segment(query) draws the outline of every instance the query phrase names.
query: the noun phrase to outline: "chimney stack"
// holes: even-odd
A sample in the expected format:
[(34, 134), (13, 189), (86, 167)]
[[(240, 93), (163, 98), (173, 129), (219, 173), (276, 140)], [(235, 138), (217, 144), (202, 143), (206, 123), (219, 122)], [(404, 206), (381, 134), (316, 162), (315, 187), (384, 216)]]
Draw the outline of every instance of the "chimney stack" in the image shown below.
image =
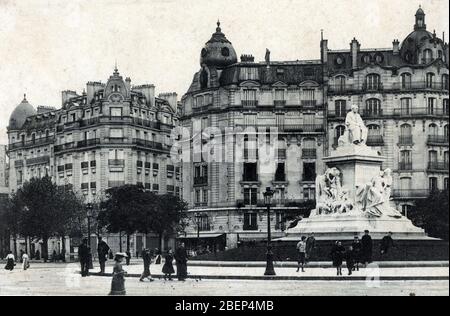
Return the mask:
[(400, 51), (400, 46), (399, 39), (398, 41), (397, 39), (393, 41), (393, 53), (394, 55), (398, 55)]
[(354, 70), (358, 68), (358, 55), (360, 48), (360, 44), (356, 38), (354, 38), (350, 44), (350, 48), (352, 59), (352, 69)]

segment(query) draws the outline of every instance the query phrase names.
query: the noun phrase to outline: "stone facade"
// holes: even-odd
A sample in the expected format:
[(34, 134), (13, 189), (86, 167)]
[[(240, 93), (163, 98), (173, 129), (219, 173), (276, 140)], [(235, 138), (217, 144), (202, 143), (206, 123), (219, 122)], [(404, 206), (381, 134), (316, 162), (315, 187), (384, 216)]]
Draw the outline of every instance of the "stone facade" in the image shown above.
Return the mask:
[[(8, 132), (9, 140), (8, 155), (10, 160), (9, 183), (10, 192), (17, 190), (24, 182), (34, 177), (52, 176), (57, 185), (70, 187), (84, 196), (86, 203), (96, 204), (107, 188), (128, 184), (142, 185), (146, 189), (161, 194), (169, 193), (180, 194), (180, 169), (173, 164), (169, 156), (171, 144), (170, 136), (173, 126), (178, 124), (178, 112), (177, 94), (168, 92), (155, 97), (155, 87), (151, 85), (132, 86), (129, 78), (123, 79), (116, 68), (106, 83), (88, 82), (85, 91), (81, 94), (71, 91), (62, 91), (62, 107), (58, 109), (39, 106), (35, 114), (25, 98), (18, 107), (27, 111), (14, 111), (11, 117)], [(132, 241), (133, 249), (141, 250), (145, 242), (142, 236), (135, 236)], [(111, 239), (112, 249), (120, 248), (116, 240)]]
[[(348, 50), (329, 50), (327, 40), (322, 39), (320, 60), (273, 62), (267, 50), (265, 62), (254, 62), (252, 55), (242, 55), (240, 62), (229, 56), (237, 56), (230, 42), (221, 31), (220, 24), (201, 52), (201, 69), (197, 72), (187, 93), (183, 96), (181, 126), (185, 127), (192, 139), (183, 149), (183, 196), (190, 206), (191, 225), (187, 229), (185, 238), (194, 245), (200, 240), (211, 247), (235, 247), (238, 241), (264, 239), (267, 235), (267, 217), (262, 199), (266, 186), (275, 189), (274, 204), (272, 208), (271, 226), (275, 236), (282, 236), (287, 221), (302, 213), (314, 197), (315, 175), (324, 172), (325, 165), (322, 161), (337, 145), (337, 139), (345, 130), (344, 119), (352, 104), (359, 105), (360, 113), (369, 129), (367, 144), (381, 152), (387, 159), (382, 167), (394, 170), (394, 201), (398, 209), (406, 212), (416, 198), (424, 198), (433, 190), (448, 189), (448, 44), (426, 30), (424, 11), (418, 9), (414, 31), (401, 43), (395, 40), (391, 49), (363, 49), (356, 39), (352, 40)], [(260, 161), (248, 159), (239, 162), (236, 146), (243, 142), (245, 157), (245, 144), (251, 133), (243, 132), (244, 138), (224, 136), (226, 128), (249, 127), (264, 128), (256, 133), (259, 141), (270, 126), (277, 129), (278, 155), (271, 168), (266, 168)], [(228, 145), (220, 154), (227, 162), (208, 162), (200, 159), (198, 154), (212, 138), (210, 133), (201, 133), (206, 127), (215, 128)]]

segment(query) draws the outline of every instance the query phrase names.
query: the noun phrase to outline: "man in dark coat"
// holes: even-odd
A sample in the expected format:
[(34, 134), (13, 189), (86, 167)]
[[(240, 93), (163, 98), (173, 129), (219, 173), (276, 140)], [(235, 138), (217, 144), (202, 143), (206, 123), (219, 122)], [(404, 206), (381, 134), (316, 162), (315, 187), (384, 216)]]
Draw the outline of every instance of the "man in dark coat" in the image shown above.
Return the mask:
[(99, 260), (100, 268), (100, 273), (103, 274), (105, 273), (105, 262), (106, 264), (108, 254), (110, 250), (110, 248), (106, 242), (104, 241), (103, 241), (102, 237), (99, 237), (98, 242), (98, 248), (97, 246)]
[(174, 256), (176, 261), (177, 269), (177, 276), (179, 281), (184, 281), (187, 277), (187, 263), (188, 259), (187, 252), (185, 248), (185, 244), (181, 243), (179, 247), (176, 250)]
[(80, 246), (79, 245), (78, 254), (81, 266), (81, 273), (82, 277), (85, 277), (89, 275), (89, 266), (90, 252), (90, 248), (88, 245), (88, 240), (89, 239), (85, 238)]
[(381, 241), (381, 255), (383, 255), (387, 254), (390, 248), (393, 247), (394, 247), (394, 242), (392, 237), (393, 233), (391, 232), (390, 231), (386, 237), (385, 235)]
[(368, 230), (366, 230), (364, 235), (361, 240), (362, 251), (361, 258), (362, 263), (365, 265), (372, 262), (373, 248), (373, 242)]
[(313, 252), (316, 246), (316, 240), (314, 236), (314, 233), (311, 233), (309, 237), (307, 238), (306, 243), (306, 261), (309, 262), (312, 260)]
[(355, 236), (351, 248), (352, 246), (353, 252), (353, 257), (355, 266), (354, 266), (353, 270), (359, 271), (359, 264), (362, 260), (361, 257), (362, 247), (361, 242), (358, 236)]

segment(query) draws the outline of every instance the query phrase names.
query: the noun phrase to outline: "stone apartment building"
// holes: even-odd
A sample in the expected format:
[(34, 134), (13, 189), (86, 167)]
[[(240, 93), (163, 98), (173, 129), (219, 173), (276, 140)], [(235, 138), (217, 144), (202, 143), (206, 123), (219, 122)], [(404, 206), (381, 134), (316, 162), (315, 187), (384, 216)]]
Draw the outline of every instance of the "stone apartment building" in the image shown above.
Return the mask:
[[(182, 110), (181, 125), (187, 129), (192, 137), (183, 149), (183, 196), (190, 206), (190, 225), (183, 236), (192, 246), (200, 242), (214, 248), (233, 247), (240, 241), (267, 239), (267, 218), (262, 200), (265, 189), (270, 185), (275, 191), (271, 225), (275, 237), (282, 236), (286, 221), (302, 213), (302, 209), (314, 203), (316, 174), (324, 172), (322, 157), (328, 155), (345, 129), (344, 119), (352, 104), (357, 104), (369, 130), (368, 145), (377, 148), (387, 159), (383, 167), (393, 169), (395, 176), (394, 199), (395, 205), (406, 214), (415, 199), (427, 197), (431, 190), (448, 189), (448, 43), (426, 30), (424, 10), (417, 10), (414, 31), (402, 41), (395, 40), (390, 49), (363, 49), (357, 40), (353, 38), (347, 50), (329, 50), (327, 40), (322, 38), (320, 60), (275, 62), (270, 60), (270, 51), (266, 53), (266, 62), (255, 62), (251, 55), (242, 55), (240, 62), (231, 43), (222, 32), (220, 25), (201, 51), (200, 70), (195, 74), (190, 88), (182, 98)], [(270, 169), (258, 160), (258, 143), (254, 139), (264, 139), (265, 133), (271, 127), (276, 127), (278, 151)], [(217, 139), (217, 135), (201, 132), (208, 127), (220, 131), (225, 144), (229, 144), (221, 154), (226, 163), (205, 161), (198, 154), (211, 139)], [(234, 138), (226, 136), (226, 128), (257, 127), (256, 137), (250, 132), (234, 132)], [(243, 146), (243, 160), (239, 159), (239, 145)]]
[[(130, 78), (123, 79), (116, 68), (106, 83), (96, 82), (88, 82), (82, 94), (71, 91), (62, 91), (62, 108), (37, 107), (37, 112), (26, 98), (18, 105), (11, 115), (8, 128), (9, 146), (7, 151), (10, 160), (9, 181), (10, 192), (14, 192), (26, 181), (34, 177), (52, 176), (57, 185), (70, 187), (84, 196), (86, 203), (91, 203), (95, 206), (107, 188), (129, 184), (138, 184), (151, 191), (162, 194), (180, 194), (180, 169), (174, 165), (169, 157), (171, 143), (170, 136), (173, 126), (178, 124), (177, 97), (176, 93), (165, 93), (155, 97), (155, 86), (148, 85), (131, 86)], [(158, 241), (150, 236), (147, 241), (142, 235), (135, 235), (131, 241), (133, 250), (141, 250), (143, 246), (158, 247)], [(113, 249), (119, 249), (119, 238), (115, 236), (108, 236), (108, 241)], [(50, 251), (61, 249), (60, 241), (51, 241)]]

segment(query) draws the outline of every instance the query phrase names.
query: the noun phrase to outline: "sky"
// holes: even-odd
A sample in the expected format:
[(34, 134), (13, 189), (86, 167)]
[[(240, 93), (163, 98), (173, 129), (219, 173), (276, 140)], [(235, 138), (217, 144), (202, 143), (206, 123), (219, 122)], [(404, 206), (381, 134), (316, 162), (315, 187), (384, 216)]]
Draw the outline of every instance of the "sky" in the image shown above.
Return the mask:
[(435, 30), (440, 37), (444, 31), (449, 38), (449, 4), (446, 0), (226, 0), (60, 0), (0, 0), (0, 144), (7, 144), (6, 129), (10, 114), (26, 93), (28, 101), (33, 105), (61, 106), (61, 90), (75, 90), (80, 94), (88, 81), (106, 81), (112, 73), (116, 62), (123, 77), (130, 77), (133, 84), (153, 83), (157, 93), (177, 92), (180, 98), (187, 91), (195, 72), (199, 70), (200, 51), (216, 29), (216, 21), (220, 18), (222, 30), (233, 44), (237, 54), (253, 54), (257, 62), (263, 60), (266, 48), (271, 50), (271, 60), (320, 59), (320, 30), (329, 41), (329, 49), (347, 49), (352, 38), (356, 37), (364, 48), (390, 48), (394, 39), (403, 40), (413, 29), (415, 12), (421, 4), (425, 12), (428, 30)]

